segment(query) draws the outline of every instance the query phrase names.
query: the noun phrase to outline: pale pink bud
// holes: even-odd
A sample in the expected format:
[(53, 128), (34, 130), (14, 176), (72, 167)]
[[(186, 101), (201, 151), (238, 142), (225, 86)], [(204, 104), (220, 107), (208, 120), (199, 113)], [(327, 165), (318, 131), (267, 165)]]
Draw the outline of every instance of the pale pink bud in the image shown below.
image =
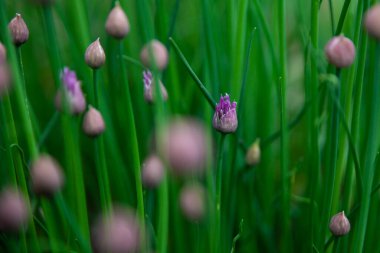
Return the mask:
[(194, 221), (198, 221), (202, 219), (205, 213), (205, 192), (204, 187), (198, 184), (188, 184), (181, 190), (180, 197), (180, 206), (183, 213), (188, 219)]
[(366, 12), (365, 16), (364, 25), (369, 35), (370, 35), (375, 38), (375, 39), (380, 40), (380, 4), (376, 4)]
[(130, 29), (130, 25), (127, 17), (125, 13), (118, 2), (116, 2), (115, 6), (111, 11), (108, 16), (105, 27), (108, 34), (112, 36), (117, 39), (122, 39), (129, 33)]
[(20, 230), (23, 226), (27, 225), (30, 215), (28, 204), (21, 193), (15, 189), (11, 188), (6, 188), (1, 192), (0, 197), (0, 230), (9, 231), (16, 231)]
[(8, 25), (13, 41), (13, 42), (16, 46), (20, 46), (26, 42), (28, 40), (29, 36), (29, 32), (28, 28), (20, 14), (18, 14), (17, 12), (16, 17), (13, 18)]
[(142, 62), (147, 68), (152, 69), (156, 66), (158, 70), (164, 70), (166, 67), (168, 63), (168, 52), (165, 46), (159, 41), (154, 39), (145, 45), (142, 50), (140, 54), (140, 58)]
[(162, 179), (164, 175), (164, 166), (160, 159), (157, 155), (151, 155), (144, 161), (143, 165), (142, 174), (142, 181), (144, 186), (148, 188), (154, 188), (158, 186)]
[(351, 40), (347, 38), (342, 35), (338, 36), (336, 36), (331, 39), (327, 44), (325, 47), (325, 54), (329, 63), (330, 63), (339, 68), (347, 67), (351, 65), (354, 61), (355, 57), (355, 46)]
[[(147, 70), (143, 72), (144, 92), (144, 99), (149, 103), (153, 103), (156, 95), (158, 95), (155, 93), (156, 85), (156, 84), (152, 74), (149, 70)], [(168, 97), (168, 94), (166, 89), (160, 79), (159, 81), (159, 85), (162, 97), (164, 101), (167, 101)]]
[(6, 50), (3, 44), (0, 42), (0, 64), (4, 64), (6, 60)]
[(102, 252), (115, 253), (129, 253), (138, 252), (141, 243), (140, 234), (140, 226), (136, 217), (131, 210), (118, 207), (115, 207), (111, 213), (98, 219), (92, 228), (91, 237), (92, 245), (95, 252), (104, 253)]
[(245, 160), (246, 160), (247, 165), (254, 166), (258, 164), (260, 162), (261, 156), (260, 141), (258, 140), (256, 140), (249, 148), (246, 154)]
[(11, 81), (10, 70), (6, 62), (2, 63), (0, 63), (0, 97), (8, 92), (11, 86)]
[(87, 65), (94, 69), (100, 68), (105, 62), (106, 58), (104, 51), (100, 43), (100, 39), (99, 38), (89, 45), (85, 53), (85, 61)]
[(341, 212), (333, 216), (331, 219), (329, 227), (333, 235), (338, 236), (342, 236), (348, 234), (350, 230), (350, 223), (346, 216), (345, 217), (344, 211)]
[(83, 121), (83, 129), (84, 133), (91, 137), (95, 137), (101, 134), (105, 131), (105, 123), (101, 114), (99, 111), (90, 105), (88, 110), (85, 115)]
[(41, 195), (49, 197), (53, 195), (61, 189), (64, 183), (64, 178), (61, 167), (55, 159), (48, 155), (41, 155), (38, 159), (34, 161), (31, 167), (31, 172), (32, 186), (34, 191), (37, 195)]

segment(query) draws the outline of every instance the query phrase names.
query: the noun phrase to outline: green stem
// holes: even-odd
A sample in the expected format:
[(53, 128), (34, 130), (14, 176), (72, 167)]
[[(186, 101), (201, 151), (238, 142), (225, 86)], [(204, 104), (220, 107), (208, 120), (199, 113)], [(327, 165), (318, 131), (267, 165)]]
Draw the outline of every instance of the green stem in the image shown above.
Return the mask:
[(223, 232), (221, 231), (222, 227), (221, 222), (221, 213), (222, 183), (222, 179), (223, 171), (222, 173), (223, 163), (223, 157), (224, 143), (226, 135), (225, 134), (221, 134), (220, 141), (218, 147), (219, 149), (217, 158), (216, 179), (216, 185), (215, 206), (215, 228), (213, 232), (215, 234), (214, 249), (213, 253), (217, 253), (221, 252), (220, 246), (223, 242)]

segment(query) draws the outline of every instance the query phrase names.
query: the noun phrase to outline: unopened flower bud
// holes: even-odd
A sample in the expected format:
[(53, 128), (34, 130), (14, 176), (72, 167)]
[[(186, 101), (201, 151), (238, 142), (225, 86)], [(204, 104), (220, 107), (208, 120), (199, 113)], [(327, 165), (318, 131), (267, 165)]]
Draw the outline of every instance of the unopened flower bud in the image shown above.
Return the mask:
[(100, 217), (96, 222), (92, 228), (91, 235), (91, 240), (94, 251), (98, 253), (108, 252), (109, 253), (119, 253), (123, 252), (127, 253), (138, 252), (141, 244), (140, 232), (140, 226), (135, 215), (133, 214), (131, 210), (118, 207), (114, 207), (110, 214)]
[(62, 188), (64, 182), (64, 178), (61, 167), (55, 159), (48, 155), (41, 155), (38, 159), (34, 161), (31, 167), (31, 175), (33, 191), (38, 195), (41, 195), (49, 197), (53, 195), (57, 192)]
[(95, 137), (101, 134), (105, 131), (105, 123), (101, 114), (99, 111), (90, 105), (88, 110), (85, 115), (83, 121), (83, 129), (84, 133), (91, 137)]
[(163, 156), (168, 164), (171, 171), (176, 175), (182, 176), (193, 175), (201, 175), (205, 172), (206, 166), (205, 166), (207, 155), (207, 136), (203, 125), (196, 121), (191, 119), (180, 119), (172, 122), (164, 131), (162, 139), (162, 146)]
[(213, 118), (213, 127), (218, 131), (222, 133), (231, 133), (236, 131), (238, 124), (237, 114), (236, 109), (237, 103), (235, 102), (230, 103), (230, 98), (228, 94), (224, 95), (226, 96), (221, 96), (219, 103), (216, 106), (215, 112)]
[(5, 61), (4, 63), (0, 63), (0, 97), (5, 94), (9, 91), (11, 84), (10, 79), (10, 71), (9, 67)]
[(13, 41), (13, 42), (17, 47), (22, 45), (23, 44), (28, 40), (29, 36), (29, 32), (28, 28), (20, 14), (17, 13), (15, 17), (12, 19), (8, 25)]
[(188, 219), (194, 221), (198, 221), (202, 219), (205, 213), (205, 192), (204, 187), (198, 184), (189, 184), (184, 187), (181, 191), (180, 196), (180, 206), (183, 213)]
[(4, 64), (6, 60), (6, 50), (3, 44), (0, 42), (0, 64)]
[(159, 41), (154, 39), (145, 45), (142, 50), (140, 54), (140, 58), (143, 64), (148, 68), (153, 69), (155, 65), (156, 66), (158, 70), (164, 70), (166, 67), (168, 63), (168, 52), (165, 46)]
[(11, 231), (15, 232), (19, 230), (26, 225), (30, 216), (29, 208), (22, 194), (15, 189), (11, 188), (5, 188), (0, 194), (0, 230), (7, 231)]
[(331, 219), (329, 227), (333, 235), (338, 236), (342, 236), (347, 234), (350, 230), (350, 223), (346, 216), (345, 217), (344, 211), (341, 212), (333, 216)]
[(365, 17), (364, 24), (368, 34), (375, 38), (375, 39), (380, 40), (380, 4), (376, 4), (366, 12)]
[(351, 65), (354, 61), (355, 57), (355, 46), (351, 40), (347, 38), (342, 35), (338, 36), (336, 36), (331, 39), (327, 44), (325, 47), (325, 54), (329, 63), (330, 63), (339, 68), (347, 67)]
[[(147, 70), (143, 72), (144, 92), (144, 96), (145, 100), (149, 103), (153, 103), (154, 101), (154, 97), (158, 95), (155, 92), (156, 86), (155, 81), (152, 74), (149, 70)], [(160, 79), (159, 81), (159, 85), (162, 97), (164, 101), (167, 101), (168, 97), (168, 94), (166, 89)]]
[(245, 160), (246, 160), (247, 165), (251, 166), (255, 166), (256, 165), (260, 162), (261, 156), (260, 141), (258, 140), (256, 140), (249, 148), (246, 154)]
[(99, 38), (89, 45), (85, 53), (85, 61), (87, 65), (94, 69), (100, 68), (105, 62), (106, 57), (105, 54), (105, 53), (100, 43), (100, 39)]
[(105, 27), (108, 34), (112, 36), (117, 39), (122, 39), (128, 34), (130, 30), (130, 26), (129, 21), (125, 13), (118, 2), (116, 2), (115, 6), (111, 11), (108, 16)]
[(81, 87), (81, 82), (78, 80), (75, 72), (70, 70), (69, 68), (65, 67), (61, 74), (61, 78), (63, 86), (63, 90), (65, 93), (66, 101), (67, 105), (62, 102), (62, 90), (58, 91), (55, 98), (55, 104), (57, 109), (63, 111), (65, 106), (67, 106), (70, 113), (75, 114), (79, 114), (85, 111), (86, 107), (86, 102)]
[(143, 164), (142, 175), (142, 181), (144, 186), (148, 188), (154, 188), (158, 186), (162, 179), (164, 175), (164, 166), (160, 159), (157, 155), (151, 155), (145, 160)]

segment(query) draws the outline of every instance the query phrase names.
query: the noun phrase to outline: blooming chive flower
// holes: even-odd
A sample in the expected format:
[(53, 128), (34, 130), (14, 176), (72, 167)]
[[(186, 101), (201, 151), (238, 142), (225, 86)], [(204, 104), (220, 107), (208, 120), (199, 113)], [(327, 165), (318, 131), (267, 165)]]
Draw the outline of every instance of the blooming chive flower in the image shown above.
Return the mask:
[(226, 96), (221, 96), (219, 103), (217, 104), (215, 112), (213, 118), (213, 127), (218, 131), (224, 133), (231, 133), (236, 131), (238, 124), (238, 122), (236, 110), (237, 103), (235, 102), (230, 103), (230, 98), (228, 94), (224, 95)]
[[(86, 102), (81, 88), (81, 84), (77, 77), (75, 72), (70, 70), (68, 67), (65, 67), (61, 74), (61, 78), (63, 85), (63, 90), (65, 91), (66, 95), (68, 108), (70, 113), (74, 114), (78, 114), (83, 112), (86, 108)], [(62, 92), (58, 90), (56, 97), (55, 103), (58, 110), (63, 110), (64, 106), (65, 106), (62, 102)]]
[[(149, 103), (153, 103), (154, 102), (155, 88), (156, 86), (153, 77), (152, 73), (148, 70), (144, 70), (143, 73), (144, 92), (144, 96), (145, 100)], [(159, 79), (159, 83), (162, 96), (163, 100), (166, 101), (168, 97), (167, 91), (165, 87)]]

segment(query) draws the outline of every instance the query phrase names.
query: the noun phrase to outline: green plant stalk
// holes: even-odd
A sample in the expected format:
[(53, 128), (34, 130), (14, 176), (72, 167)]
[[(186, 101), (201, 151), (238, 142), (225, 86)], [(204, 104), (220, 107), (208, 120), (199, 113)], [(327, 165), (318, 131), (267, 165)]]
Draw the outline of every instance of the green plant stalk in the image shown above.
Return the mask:
[(127, 123), (129, 127), (129, 131), (126, 132), (126, 139), (130, 143), (131, 147), (131, 152), (130, 156), (132, 157), (132, 165), (134, 172), (136, 186), (137, 202), (137, 210), (140, 221), (143, 228), (145, 225), (145, 219), (144, 204), (143, 195), (141, 174), (140, 165), (140, 159), (138, 143), (136, 128), (132, 103), (127, 75), (125, 66), (123, 58), (123, 46), (121, 41), (119, 47), (119, 57), (121, 73), (120, 73), (124, 90), (125, 90), (125, 100), (126, 112)]
[[(101, 206), (104, 212), (110, 209), (112, 200), (111, 196), (107, 166), (106, 156), (105, 152), (104, 139), (102, 134), (95, 139), (95, 148), (96, 164), (97, 176), (98, 180), (101, 199)], [(98, 70), (94, 69), (93, 72), (93, 92), (94, 104), (95, 108), (97, 108), (101, 111), (99, 107), (98, 76)]]
[(336, 31), (335, 30), (335, 35), (339, 35), (342, 31), (345, 18), (350, 5), (351, 0), (345, 0), (341, 13), (339, 19)]
[(278, 16), (279, 37), (280, 45), (279, 43), (280, 66), (280, 96), (281, 104), (280, 108), (281, 114), (281, 187), (282, 191), (281, 200), (282, 211), (281, 228), (281, 243), (280, 241), (281, 249), (285, 252), (291, 252), (290, 225), (290, 205), (289, 172), (288, 164), (289, 148), (288, 144), (287, 121), (286, 97), (287, 79), (287, 67), (286, 44), (286, 21), (285, 16), (286, 12), (285, 8), (286, 4), (286, 0), (278, 0)]
[(219, 149), (217, 158), (216, 179), (216, 183), (215, 206), (215, 228), (213, 232), (216, 236), (214, 243), (213, 251), (214, 253), (218, 253), (222, 252), (220, 247), (223, 242), (224, 238), (221, 237), (224, 237), (223, 231), (221, 230), (222, 226), (221, 222), (221, 206), (222, 184), (223, 170), (222, 172), (223, 164), (223, 158), (224, 144), (226, 135), (222, 133), (220, 137), (220, 141), (218, 147)]

